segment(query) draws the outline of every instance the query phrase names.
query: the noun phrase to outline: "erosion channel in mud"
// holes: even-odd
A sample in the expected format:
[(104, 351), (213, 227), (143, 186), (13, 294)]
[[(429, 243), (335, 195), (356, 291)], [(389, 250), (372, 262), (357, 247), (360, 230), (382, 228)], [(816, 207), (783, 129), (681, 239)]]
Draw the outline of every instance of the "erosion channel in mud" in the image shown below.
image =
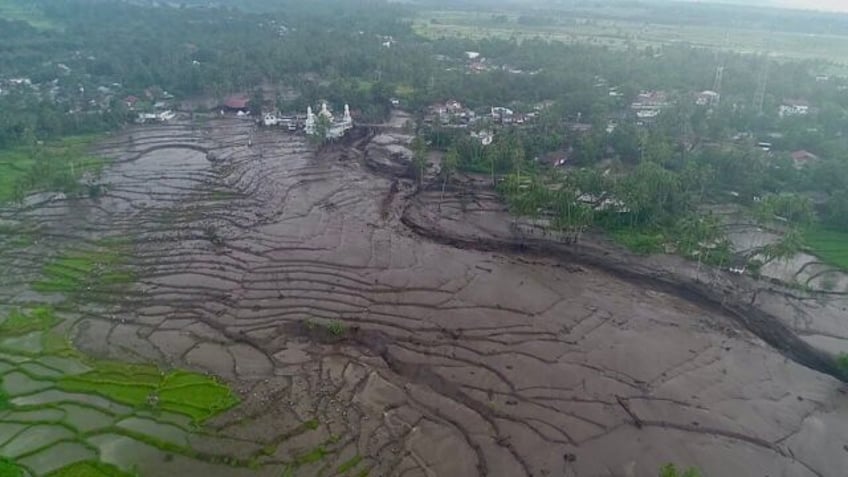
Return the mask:
[[(407, 172), (403, 131), (387, 127), (317, 151), (303, 138), (231, 118), (202, 123), (136, 128), (104, 140), (97, 152), (114, 160), (101, 179), (107, 191), (98, 199), (71, 199), (0, 209), (4, 232), (0, 251), (2, 316), (6, 325), (0, 348), (3, 400), (0, 405), (0, 453), (32, 475), (47, 475), (67, 463), (99, 462), (144, 475), (565, 476), (652, 476), (666, 461), (700, 468), (706, 476), (743, 475), (839, 476), (848, 465), (848, 399), (826, 353), (813, 346), (780, 310), (814, 306), (775, 289), (761, 290), (753, 283), (721, 298), (681, 292), (676, 275), (641, 273), (676, 264), (616, 255), (615, 250), (559, 253), (515, 239), (514, 225), (493, 197), (458, 187), (417, 191)], [(844, 304), (814, 302), (834, 340), (842, 341)], [(771, 336), (749, 322), (754, 310), (776, 324)], [(13, 330), (15, 309), (41, 324)], [(785, 302), (764, 301), (771, 292)], [(749, 308), (734, 307), (744, 297)]]

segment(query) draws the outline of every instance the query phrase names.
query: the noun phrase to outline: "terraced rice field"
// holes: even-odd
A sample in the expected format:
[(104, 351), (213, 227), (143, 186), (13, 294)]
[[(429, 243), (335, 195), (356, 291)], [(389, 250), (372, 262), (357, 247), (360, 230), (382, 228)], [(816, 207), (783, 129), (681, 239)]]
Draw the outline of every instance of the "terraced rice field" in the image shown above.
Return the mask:
[[(362, 151), (340, 147), (317, 154), (304, 138), (275, 131), (255, 131), (248, 122), (224, 119), (209, 122), (138, 128), (104, 142), (97, 153), (113, 160), (104, 172), (105, 196), (0, 209), (0, 317), (0, 408), (0, 464), (33, 476), (121, 475), (290, 476), (429, 476), (654, 475), (666, 461), (701, 468), (706, 475), (834, 476), (848, 466), (847, 400), (837, 380), (793, 362), (722, 314), (594, 269), (537, 257), (461, 249), (424, 239), (400, 222), (406, 190), (392, 177), (366, 169)], [(437, 193), (424, 193), (422, 215), (431, 216), (444, 209), (444, 222), (472, 237), (507, 225), (467, 219), (484, 216), (483, 200), (451, 196), (436, 210)]]

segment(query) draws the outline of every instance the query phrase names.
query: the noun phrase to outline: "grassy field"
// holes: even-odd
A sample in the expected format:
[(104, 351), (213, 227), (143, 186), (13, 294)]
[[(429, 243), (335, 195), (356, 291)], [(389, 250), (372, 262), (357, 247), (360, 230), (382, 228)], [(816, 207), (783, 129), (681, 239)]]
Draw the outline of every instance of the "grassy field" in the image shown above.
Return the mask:
[(55, 24), (45, 17), (43, 13), (37, 6), (26, 0), (0, 0), (0, 18), (11, 20), (25, 21), (35, 28), (44, 30), (56, 28)]
[(848, 270), (848, 232), (844, 232), (832, 231), (820, 228), (815, 228), (805, 232), (805, 240), (811, 252), (826, 262), (843, 269)]
[(73, 136), (39, 146), (22, 146), (0, 151), (0, 203), (22, 199), (27, 193), (44, 190), (71, 192), (77, 188), (77, 181), (86, 173), (98, 173), (105, 164), (104, 160), (87, 154), (88, 147), (96, 136)]
[(428, 38), (449, 37), (477, 38), (494, 37), (523, 39), (540, 38), (571, 43), (584, 43), (614, 47), (623, 47), (629, 45), (640, 47), (677, 43), (683, 43), (701, 47), (731, 50), (742, 53), (771, 53), (779, 57), (791, 59), (816, 59), (833, 62), (833, 72), (848, 71), (848, 36), (822, 35), (735, 28), (722, 28), (710, 26), (655, 24), (615, 19), (576, 18), (570, 17), (548, 25), (528, 25), (520, 23), (517, 16), (508, 14), (498, 15), (499, 21), (494, 20), (491, 12), (441, 11), (429, 11), (421, 14), (413, 23), (415, 32)]

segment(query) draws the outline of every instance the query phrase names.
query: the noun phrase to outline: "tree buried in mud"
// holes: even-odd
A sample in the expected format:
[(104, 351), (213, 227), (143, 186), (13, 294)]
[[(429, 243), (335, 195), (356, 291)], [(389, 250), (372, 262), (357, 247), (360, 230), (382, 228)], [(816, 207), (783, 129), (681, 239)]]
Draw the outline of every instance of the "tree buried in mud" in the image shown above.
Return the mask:
[(842, 371), (847, 377), (848, 375), (848, 353), (842, 353), (838, 356), (837, 360), (837, 364)]
[(329, 118), (322, 114), (317, 114), (315, 122), (314, 131), (309, 136), (310, 141), (315, 144), (322, 145), (327, 143), (331, 140), (329, 136), (329, 132), (332, 124)]
[(702, 477), (700, 472), (696, 468), (692, 467), (687, 468), (685, 471), (678, 470), (675, 464), (671, 463), (667, 463), (661, 468), (659, 473), (659, 477)]

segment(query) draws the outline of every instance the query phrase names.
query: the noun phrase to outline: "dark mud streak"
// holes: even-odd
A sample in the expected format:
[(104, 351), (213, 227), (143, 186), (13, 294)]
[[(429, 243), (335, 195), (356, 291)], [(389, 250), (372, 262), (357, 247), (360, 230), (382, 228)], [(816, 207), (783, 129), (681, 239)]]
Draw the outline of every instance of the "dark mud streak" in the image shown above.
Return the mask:
[(724, 312), (789, 359), (804, 366), (831, 376), (844, 382), (848, 382), (848, 373), (840, 369), (831, 357), (803, 341), (797, 334), (776, 317), (752, 305), (746, 293), (735, 293), (730, 289), (720, 289), (682, 275), (677, 275), (647, 267), (638, 263), (639, 258), (617, 250), (614, 254), (601, 246), (567, 245), (539, 239), (527, 238), (504, 239), (489, 237), (477, 237), (473, 240), (450, 234), (438, 226), (418, 222), (413, 214), (408, 213), (413, 207), (422, 205), (414, 197), (406, 206), (401, 217), (401, 222), (417, 234), (436, 242), (463, 249), (556, 258), (571, 263), (576, 263), (601, 269), (619, 278), (642, 287), (647, 286), (659, 291), (675, 295), (710, 310)]

